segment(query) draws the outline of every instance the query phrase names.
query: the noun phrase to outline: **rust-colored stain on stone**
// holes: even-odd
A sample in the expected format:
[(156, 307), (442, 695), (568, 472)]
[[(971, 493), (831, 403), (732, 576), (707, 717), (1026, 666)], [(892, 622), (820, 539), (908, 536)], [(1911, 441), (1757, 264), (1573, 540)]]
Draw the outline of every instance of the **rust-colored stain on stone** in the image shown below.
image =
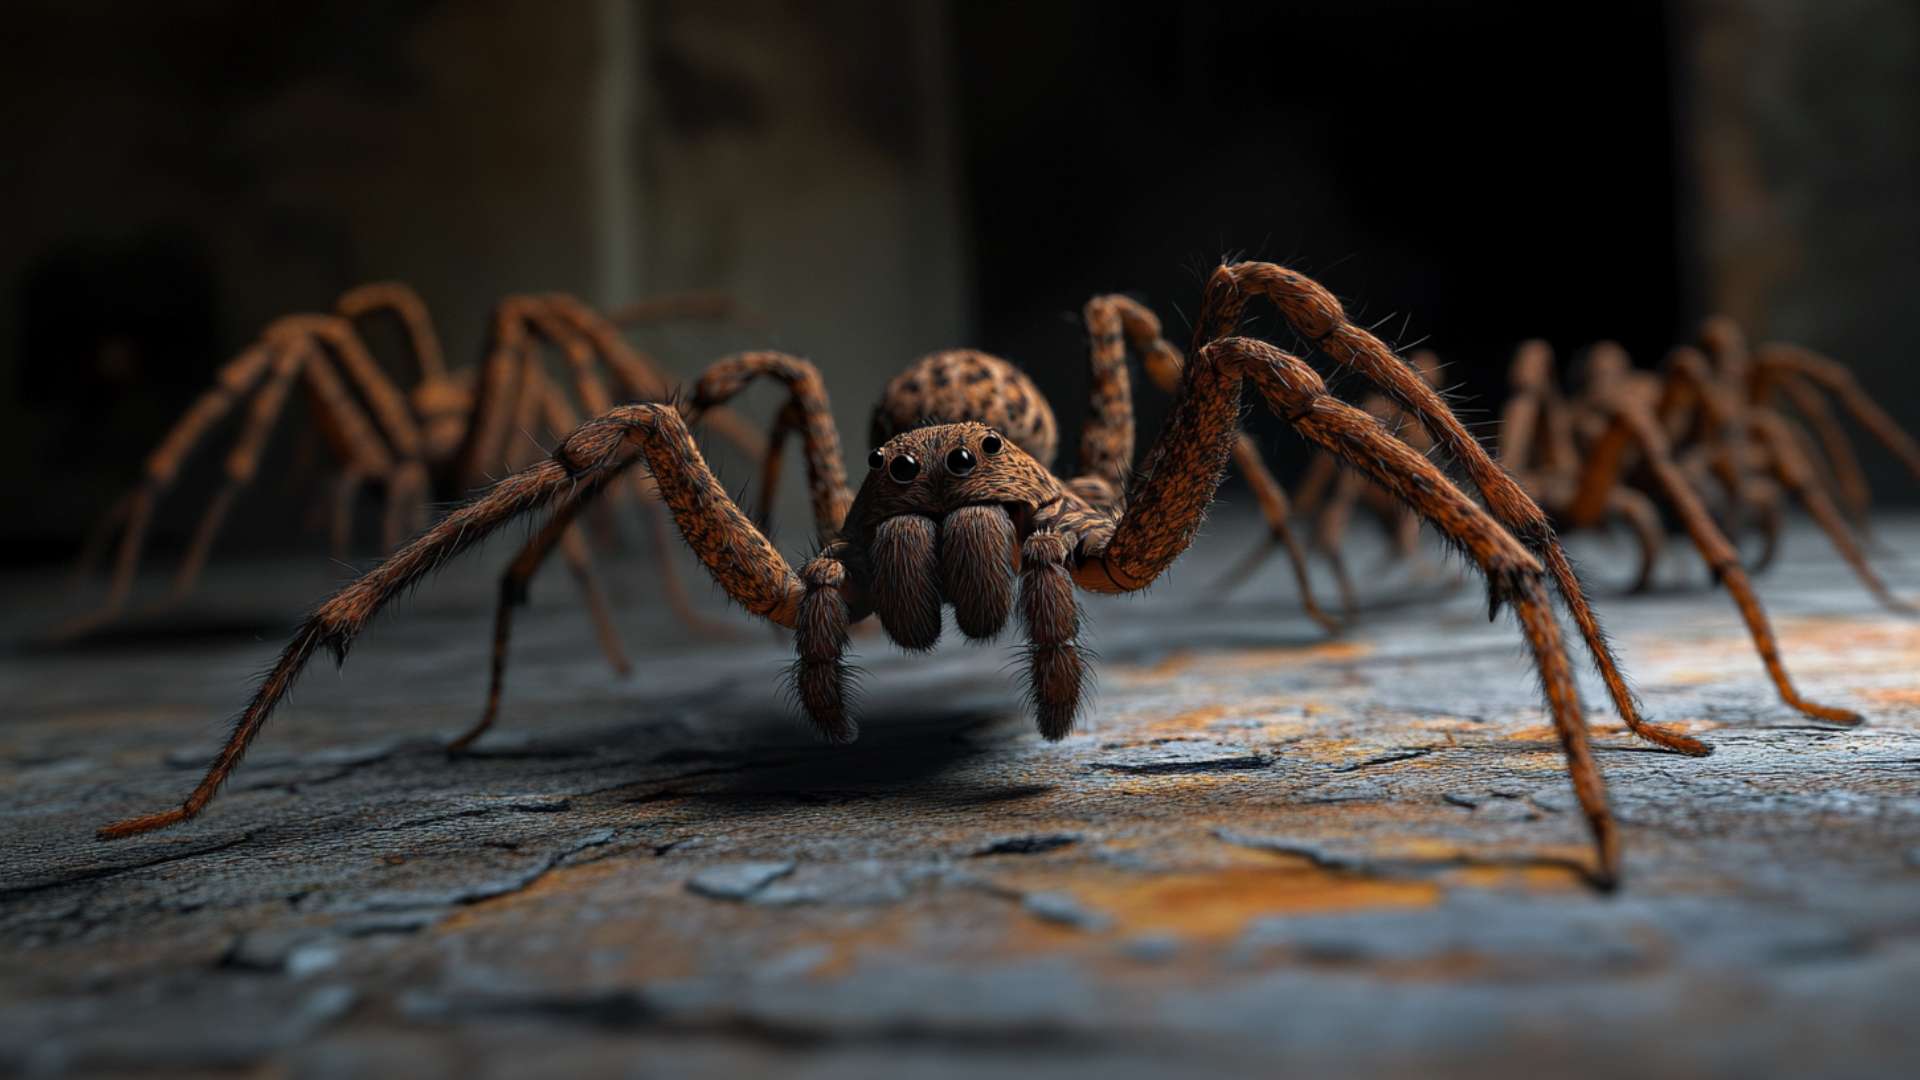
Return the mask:
[(1272, 855), (1260, 865), (1233, 865), (1213, 869), (1147, 874), (1117, 870), (1081, 870), (1069, 876), (1022, 878), (1028, 888), (1052, 887), (1072, 897), (1114, 934), (1169, 933), (1192, 940), (1224, 941), (1241, 934), (1253, 920), (1264, 917), (1388, 907), (1415, 907), (1436, 903), (1442, 888), (1432, 881), (1379, 879), (1323, 869), (1304, 857)]

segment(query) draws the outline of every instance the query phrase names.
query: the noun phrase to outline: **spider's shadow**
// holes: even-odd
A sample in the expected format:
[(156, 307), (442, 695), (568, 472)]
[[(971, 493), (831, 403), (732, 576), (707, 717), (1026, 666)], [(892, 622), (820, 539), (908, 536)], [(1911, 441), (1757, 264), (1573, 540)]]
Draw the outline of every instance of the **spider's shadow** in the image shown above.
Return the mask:
[(870, 701), (858, 740), (841, 746), (795, 736), (800, 720), (782, 716), (777, 727), (768, 717), (741, 725), (756, 736), (765, 735), (761, 747), (745, 753), (716, 755), (710, 760), (711, 772), (683, 788), (684, 796), (738, 813), (778, 813), (799, 806), (881, 801), (927, 802), (945, 807), (996, 802), (1038, 794), (1049, 788), (1012, 777), (992, 765), (1001, 745), (1018, 734), (1024, 720), (1012, 693), (1004, 709), (973, 702), (946, 707), (920, 700)]

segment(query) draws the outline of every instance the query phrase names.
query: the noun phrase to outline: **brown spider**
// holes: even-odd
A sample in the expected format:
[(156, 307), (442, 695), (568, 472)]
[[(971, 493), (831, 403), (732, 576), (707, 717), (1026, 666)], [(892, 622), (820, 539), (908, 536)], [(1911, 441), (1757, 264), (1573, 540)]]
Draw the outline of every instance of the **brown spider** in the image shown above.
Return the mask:
[[(1745, 348), (1731, 322), (1717, 318), (1707, 323), (1702, 338), (1722, 360), (1718, 372), (1700, 351), (1686, 346), (1674, 349), (1662, 374), (1634, 370), (1620, 346), (1604, 342), (1588, 351), (1583, 389), (1572, 399), (1562, 394), (1554, 379), (1552, 350), (1542, 341), (1523, 342), (1510, 369), (1514, 394), (1503, 412), (1499, 443), (1501, 460), (1566, 529), (1587, 529), (1618, 517), (1632, 528), (1642, 552), (1635, 590), (1647, 589), (1666, 535), (1656, 500), (1671, 509), (1716, 578), (1733, 597), (1768, 673), (1785, 703), (1827, 723), (1857, 724), (1860, 714), (1810, 701), (1795, 689), (1784, 666), (1772, 628), (1736, 549), (1710, 511), (1700, 491), (1711, 482), (1723, 487), (1734, 510), (1759, 509), (1764, 519), (1769, 553), (1778, 531), (1780, 489), (1796, 496), (1873, 593), (1891, 608), (1911, 610), (1889, 592), (1871, 568), (1818, 478), (1807, 439), (1797, 425), (1766, 403), (1745, 369)], [(1807, 369), (1800, 353), (1776, 350), (1791, 377)], [(1837, 366), (1818, 369), (1831, 379)]]
[[(315, 609), (261, 684), (202, 780), (178, 807), (104, 826), (102, 839), (125, 837), (184, 822), (206, 807), (316, 651), (326, 647), (339, 659), (384, 604), (502, 525), (548, 506), (552, 515), (516, 559), (514, 572), (538, 563), (581, 509), (632, 466), (646, 464), (687, 542), (728, 595), (751, 612), (795, 632), (794, 690), (809, 719), (829, 740), (851, 740), (849, 628), (872, 613), (892, 640), (913, 651), (931, 648), (940, 636), (942, 604), (952, 606), (962, 634), (987, 639), (1017, 614), (1027, 645), (1026, 678), (1041, 735), (1061, 739), (1075, 722), (1085, 673), (1074, 587), (1102, 593), (1131, 593), (1152, 584), (1188, 546), (1238, 445), (1242, 386), (1250, 381), (1266, 404), (1309, 440), (1348, 463), (1417, 510), (1484, 571), (1493, 611), (1510, 604), (1530, 648), (1597, 852), (1596, 881), (1608, 886), (1618, 877), (1619, 841), (1548, 592), (1549, 579), (1561, 585), (1632, 731), (1667, 747), (1705, 754), (1705, 745), (1641, 720), (1544, 514), (1466, 431), (1431, 387), (1376, 337), (1350, 322), (1333, 294), (1295, 271), (1263, 262), (1218, 267), (1207, 283), (1189, 359), (1160, 339), (1155, 319), (1146, 362), (1180, 371), (1178, 400), (1139, 469), (1129, 476), (1134, 434), (1122, 334), (1109, 331), (1093, 339), (1092, 403), (1075, 476), (1063, 479), (1048, 468), (1057, 433), (1050, 408), (1025, 378), (1005, 362), (974, 352), (935, 353), (893, 381), (876, 412), (867, 479), (851, 494), (822, 380), (811, 364), (779, 353), (750, 353), (717, 362), (700, 377), (685, 408), (653, 403), (622, 406), (576, 429), (549, 458), (495, 484)], [(828, 541), (796, 572), (721, 487), (701, 457), (687, 423), (730, 399), (761, 375), (784, 383), (791, 395), (790, 422), (801, 435), (815, 517)], [(1427, 459), (1368, 415), (1329, 396), (1313, 367), (1267, 342), (1234, 335), (1249, 300), (1264, 296), (1298, 334), (1387, 393), (1461, 461), (1492, 507), (1483, 510)]]
[[(245, 402), (245, 418), (223, 465), (227, 479), (206, 508), (173, 580), (167, 603), (183, 599), (195, 585), (233, 500), (256, 476), (263, 451), (298, 380), (304, 385), (319, 435), (341, 470), (333, 492), (332, 541), (336, 556), (343, 556), (351, 536), (354, 496), (367, 483), (384, 486), (383, 550), (392, 550), (406, 532), (424, 525), (429, 498), (449, 500), (532, 460), (530, 440), (514, 437), (543, 425), (559, 434), (577, 426), (581, 417), (546, 373), (540, 345), (555, 346), (566, 360), (578, 397), (590, 413), (604, 413), (616, 404), (600, 371), (609, 371), (627, 400), (657, 398), (668, 383), (652, 361), (628, 344), (610, 321), (576, 299), (562, 294), (509, 296), (495, 307), (484, 364), (449, 374), (432, 320), (418, 294), (402, 283), (365, 284), (341, 295), (334, 315), (304, 314), (280, 318), (217, 375), (216, 384), (193, 404), (147, 458), (142, 484), (114, 505), (79, 560), (83, 574), (117, 529), (121, 530), (108, 599), (99, 610), (65, 624), (64, 634), (78, 634), (117, 615), (130, 597), (153, 511), (195, 446), (229, 413)], [(374, 360), (355, 324), (383, 312), (399, 319), (421, 379), (404, 395)], [(610, 661), (623, 672), (629, 665), (592, 571), (588, 547), (571, 531), (562, 546)], [(615, 318), (630, 324), (675, 317), (716, 317), (727, 313), (725, 299), (696, 292), (628, 305)], [(739, 416), (724, 410), (707, 418), (720, 432), (757, 457), (763, 441)], [(669, 601), (690, 626), (705, 628), (663, 557), (663, 580)], [(635, 480), (660, 535), (666, 530), (645, 476)]]

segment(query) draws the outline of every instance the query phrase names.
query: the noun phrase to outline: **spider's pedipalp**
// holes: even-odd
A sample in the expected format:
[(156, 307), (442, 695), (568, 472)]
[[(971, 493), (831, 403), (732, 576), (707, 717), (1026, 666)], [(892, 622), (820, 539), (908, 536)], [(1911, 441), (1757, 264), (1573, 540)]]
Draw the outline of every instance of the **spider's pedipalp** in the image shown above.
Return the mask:
[(1067, 566), (1072, 547), (1067, 537), (1059, 532), (1043, 531), (1031, 534), (1022, 545), (1019, 604), (1021, 620), (1027, 636), (1026, 665), (1029, 698), (1042, 737), (1052, 742), (1065, 737), (1071, 730), (1082, 706), (1086, 663), (1078, 644), (1079, 610), (1074, 593), (1074, 581)]
[(956, 509), (940, 521), (939, 559), (942, 595), (952, 605), (958, 627), (969, 639), (986, 640), (999, 635), (1010, 617), (1014, 601), (1014, 557), (1019, 540), (1010, 514), (1001, 506), (975, 505)]
[(799, 576), (805, 589), (796, 615), (795, 642), (797, 657), (790, 670), (793, 691), (808, 717), (828, 740), (839, 743), (853, 742), (859, 732), (851, 707), (853, 675), (845, 661), (851, 618), (846, 592), (849, 580), (846, 567), (834, 554), (823, 553), (804, 566)]

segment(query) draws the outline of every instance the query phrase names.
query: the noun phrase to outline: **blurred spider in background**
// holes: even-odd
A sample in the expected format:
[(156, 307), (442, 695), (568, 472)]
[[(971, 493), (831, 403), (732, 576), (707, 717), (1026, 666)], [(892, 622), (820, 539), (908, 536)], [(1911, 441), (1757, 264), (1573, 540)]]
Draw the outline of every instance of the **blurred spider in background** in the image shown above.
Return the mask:
[[(696, 292), (631, 304), (607, 318), (568, 294), (510, 295), (493, 308), (483, 362), (478, 367), (449, 372), (429, 310), (416, 292), (406, 284), (382, 281), (344, 292), (331, 314), (295, 314), (278, 319), (218, 373), (214, 384), (191, 405), (146, 459), (142, 481), (111, 508), (80, 556), (84, 575), (117, 535), (109, 594), (101, 607), (62, 626), (63, 635), (81, 634), (121, 614), (132, 592), (154, 511), (191, 454), (231, 412), (244, 411), (223, 463), (224, 481), (204, 508), (161, 607), (191, 594), (236, 497), (255, 479), (266, 447), (299, 383), (324, 450), (338, 469), (330, 501), (331, 543), (336, 557), (345, 556), (353, 535), (355, 502), (363, 487), (379, 487), (384, 499), (381, 527), (383, 550), (392, 550), (407, 533), (426, 526), (430, 501), (449, 501), (543, 454), (530, 433), (543, 427), (556, 435), (577, 427), (581, 413), (602, 414), (622, 400), (655, 400), (668, 394), (668, 379), (656, 363), (625, 340), (615, 324), (634, 325), (674, 318), (719, 318), (732, 312), (726, 297)], [(610, 662), (621, 672), (630, 667), (593, 572), (588, 546), (576, 529), (560, 542)], [(407, 393), (381, 368), (360, 334), (361, 323), (384, 314), (398, 319), (419, 377)], [(637, 472), (633, 482), (653, 526), (666, 598), (690, 628), (712, 633), (716, 627), (694, 611), (668, 559), (664, 522), (649, 477)], [(709, 424), (753, 459), (762, 455), (764, 442), (750, 424), (724, 408), (708, 415)], [(563, 357), (580, 409), (547, 371), (544, 345)]]

